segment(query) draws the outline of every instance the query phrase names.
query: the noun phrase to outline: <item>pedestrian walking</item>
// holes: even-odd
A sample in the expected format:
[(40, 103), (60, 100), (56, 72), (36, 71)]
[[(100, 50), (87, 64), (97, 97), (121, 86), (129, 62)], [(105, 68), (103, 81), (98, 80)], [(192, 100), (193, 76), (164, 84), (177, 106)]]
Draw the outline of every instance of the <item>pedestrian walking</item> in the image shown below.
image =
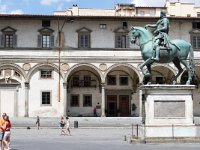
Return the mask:
[(68, 117), (66, 117), (66, 124), (65, 128), (66, 128), (65, 134), (67, 134), (68, 131), (68, 135), (71, 135), (70, 126), (70, 121)]
[(93, 116), (96, 117), (97, 117), (97, 112), (96, 105), (93, 110)]
[(64, 117), (62, 116), (60, 121), (59, 124), (61, 131), (60, 135), (65, 135), (66, 134), (65, 129), (66, 122)]
[(10, 150), (10, 139), (11, 131), (10, 133), (11, 125), (11, 121), (9, 120), (9, 116), (5, 116), (6, 126), (3, 140), (4, 150)]
[(0, 150), (4, 149), (3, 148), (3, 139), (6, 127), (6, 123), (5, 116), (7, 116), (6, 113), (3, 113), (1, 118), (0, 119)]
[(39, 131), (40, 125), (40, 120), (39, 116), (37, 116), (36, 121), (36, 126)]

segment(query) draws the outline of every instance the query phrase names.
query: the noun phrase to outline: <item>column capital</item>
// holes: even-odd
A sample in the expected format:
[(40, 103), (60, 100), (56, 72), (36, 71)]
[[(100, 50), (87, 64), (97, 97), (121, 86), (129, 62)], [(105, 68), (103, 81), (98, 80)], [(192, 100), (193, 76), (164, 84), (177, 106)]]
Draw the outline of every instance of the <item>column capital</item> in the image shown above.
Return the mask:
[(30, 85), (29, 82), (25, 82), (25, 88), (29, 88)]
[(63, 84), (63, 88), (66, 89), (67, 89), (67, 82), (64, 82)]
[(101, 83), (102, 88), (106, 87), (105, 86), (105, 83)]

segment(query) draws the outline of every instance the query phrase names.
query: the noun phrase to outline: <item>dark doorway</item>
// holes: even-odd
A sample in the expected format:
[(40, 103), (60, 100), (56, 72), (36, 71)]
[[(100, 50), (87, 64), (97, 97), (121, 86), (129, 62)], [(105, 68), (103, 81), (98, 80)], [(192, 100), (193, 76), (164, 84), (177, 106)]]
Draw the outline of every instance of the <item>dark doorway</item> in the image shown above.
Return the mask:
[(109, 117), (113, 117), (117, 116), (117, 95), (108, 95), (107, 98), (107, 116)]
[(120, 95), (119, 98), (120, 102), (118, 103), (120, 104), (119, 107), (120, 111), (119, 109), (120, 112), (120, 116), (122, 117), (126, 117), (129, 116), (129, 95)]

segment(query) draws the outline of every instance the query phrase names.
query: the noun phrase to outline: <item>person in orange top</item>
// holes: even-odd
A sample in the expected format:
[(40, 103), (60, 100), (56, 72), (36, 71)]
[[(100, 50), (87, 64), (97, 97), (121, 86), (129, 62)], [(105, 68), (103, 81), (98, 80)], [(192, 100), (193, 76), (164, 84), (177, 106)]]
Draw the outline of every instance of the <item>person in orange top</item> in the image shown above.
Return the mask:
[(9, 119), (9, 116), (5, 116), (6, 123), (6, 127), (3, 140), (4, 150), (9, 150), (10, 148), (10, 135), (11, 123)]
[(2, 117), (0, 120), (0, 150), (2, 150), (2, 142), (4, 135), (4, 134), (6, 127), (6, 122), (5, 117), (7, 116), (5, 112), (4, 114), (3, 112)]

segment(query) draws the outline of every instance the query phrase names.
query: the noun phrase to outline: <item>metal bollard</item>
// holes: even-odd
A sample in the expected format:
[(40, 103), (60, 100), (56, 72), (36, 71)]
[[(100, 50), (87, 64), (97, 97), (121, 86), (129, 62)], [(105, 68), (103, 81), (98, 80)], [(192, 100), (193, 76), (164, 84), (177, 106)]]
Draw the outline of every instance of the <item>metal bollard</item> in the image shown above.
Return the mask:
[(74, 128), (78, 128), (78, 121), (74, 121)]
[(124, 137), (124, 141), (127, 141), (126, 134)]

